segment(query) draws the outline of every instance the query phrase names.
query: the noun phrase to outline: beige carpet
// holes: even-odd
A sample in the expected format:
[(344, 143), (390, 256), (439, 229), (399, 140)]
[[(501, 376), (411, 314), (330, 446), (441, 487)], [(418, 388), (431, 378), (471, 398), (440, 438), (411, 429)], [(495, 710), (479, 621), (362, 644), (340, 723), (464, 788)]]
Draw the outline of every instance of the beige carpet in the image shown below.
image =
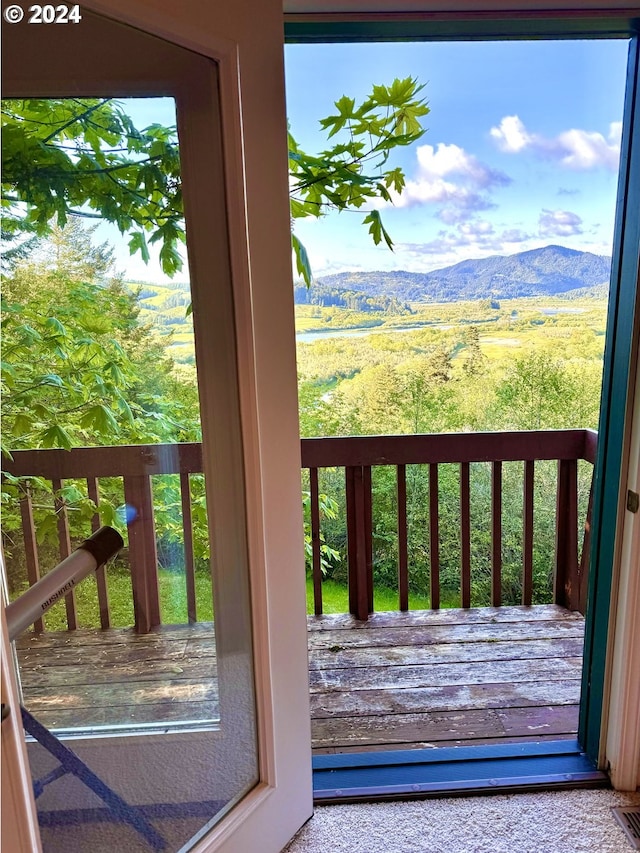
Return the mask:
[(562, 792), (504, 795), (371, 804), (318, 807), (314, 816), (286, 848), (286, 853), (429, 853), (583, 853), (630, 853), (633, 849), (611, 813), (611, 806), (640, 806), (640, 793), (628, 794), (605, 790), (575, 790)]

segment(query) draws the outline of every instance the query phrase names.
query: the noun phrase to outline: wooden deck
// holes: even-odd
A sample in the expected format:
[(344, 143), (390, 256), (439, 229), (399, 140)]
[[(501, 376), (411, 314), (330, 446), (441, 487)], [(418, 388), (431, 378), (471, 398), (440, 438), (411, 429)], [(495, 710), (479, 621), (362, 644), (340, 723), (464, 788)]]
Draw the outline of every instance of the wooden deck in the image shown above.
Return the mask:
[[(310, 685), (313, 748), (317, 753), (443, 746), (572, 737), (577, 729), (584, 621), (579, 614), (552, 605), (374, 614), (365, 624), (345, 614), (309, 617)], [(215, 720), (218, 715), (213, 625), (167, 626), (147, 635), (115, 629), (24, 636), (17, 643), (25, 705), (47, 728), (59, 729)]]

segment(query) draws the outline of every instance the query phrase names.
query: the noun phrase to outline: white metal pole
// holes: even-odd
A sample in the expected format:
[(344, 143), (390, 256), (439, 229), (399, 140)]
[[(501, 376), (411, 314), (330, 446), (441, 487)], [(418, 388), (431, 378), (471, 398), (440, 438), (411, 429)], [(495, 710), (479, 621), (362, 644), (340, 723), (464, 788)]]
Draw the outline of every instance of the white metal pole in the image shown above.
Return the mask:
[(113, 556), (122, 548), (124, 543), (119, 533), (113, 528), (104, 526), (81, 544), (77, 549), (6, 608), (6, 616), (9, 638), (12, 641), (41, 616), (57, 601), (62, 598), (86, 577)]

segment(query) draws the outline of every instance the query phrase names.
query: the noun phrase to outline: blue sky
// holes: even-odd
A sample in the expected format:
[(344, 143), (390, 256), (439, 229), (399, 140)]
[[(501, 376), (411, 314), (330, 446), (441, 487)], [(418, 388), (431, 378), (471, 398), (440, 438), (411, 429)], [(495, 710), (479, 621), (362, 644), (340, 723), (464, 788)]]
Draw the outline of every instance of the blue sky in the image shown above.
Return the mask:
[[(423, 122), (428, 131), (417, 144), (393, 154), (393, 164), (404, 167), (408, 187), (395, 204), (381, 207), (382, 219), (394, 242), (394, 253), (382, 246), (376, 248), (362, 223), (363, 212), (349, 212), (296, 222), (296, 232), (307, 248), (315, 276), (346, 270), (401, 269), (426, 272), (468, 258), (513, 253), (553, 243), (602, 254), (611, 253), (618, 161), (628, 43), (623, 40), (287, 45), (285, 51), (288, 119), (294, 136), (304, 149), (315, 154), (326, 145), (318, 120), (334, 112), (333, 102), (344, 94), (362, 100), (376, 83), (390, 84), (395, 77), (415, 76), (423, 84), (430, 111)], [(157, 264), (129, 258), (126, 245), (115, 229), (101, 229), (101, 237), (117, 243), (117, 264), (129, 277), (157, 281), (163, 278)], [(174, 123), (173, 101), (138, 99), (130, 110), (139, 127), (155, 121)]]
[(315, 275), (351, 269), (399, 269), (426, 271), (467, 259), (516, 252), (554, 243), (606, 255), (611, 251), (627, 49), (626, 41), (539, 41), (533, 42), (288, 45), (286, 49), (287, 110), (292, 132), (304, 150), (317, 152), (325, 143), (317, 120), (333, 112), (333, 102), (343, 94), (363, 100), (375, 82), (388, 84), (396, 77), (412, 76), (422, 82), (431, 113), (423, 121), (428, 131), (419, 142), (393, 156), (406, 173), (407, 188), (395, 205), (382, 207), (383, 220), (395, 244), (393, 254), (385, 247), (374, 247), (359, 213), (333, 213), (320, 220), (297, 221), (295, 231), (306, 246)]

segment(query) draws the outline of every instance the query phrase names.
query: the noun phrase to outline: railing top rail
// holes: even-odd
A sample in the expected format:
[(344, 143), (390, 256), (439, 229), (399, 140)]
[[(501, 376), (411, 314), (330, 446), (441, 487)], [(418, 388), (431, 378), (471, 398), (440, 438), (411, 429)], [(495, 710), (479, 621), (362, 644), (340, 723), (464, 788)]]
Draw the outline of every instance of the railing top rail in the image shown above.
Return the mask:
[(71, 450), (50, 449), (13, 451), (13, 460), (3, 460), (3, 469), (14, 476), (38, 476), (48, 479), (79, 479), (123, 476), (138, 476), (179, 473), (202, 473), (202, 451), (200, 443), (177, 443), (171, 444), (115, 446), (106, 446), (90, 448), (75, 448)]
[(478, 433), (448, 433), (444, 434), (318, 438), (302, 439), (302, 468), (410, 464), (579, 459), (595, 461), (596, 432), (584, 429)]
[[(379, 436), (365, 436), (306, 438), (301, 440), (302, 467), (307, 468), (410, 464), (581, 459), (595, 463), (597, 432), (585, 429), (555, 430)], [(3, 469), (14, 476), (39, 476), (49, 480), (78, 479), (141, 475), (202, 473), (202, 450), (200, 442), (150, 445), (108, 446), (67, 450), (56, 449), (15, 451), (12, 459), (3, 460)]]
[(585, 433), (585, 443), (584, 454), (581, 458), (595, 465), (597, 452), (597, 447), (598, 433), (594, 430), (588, 429), (584, 431)]

